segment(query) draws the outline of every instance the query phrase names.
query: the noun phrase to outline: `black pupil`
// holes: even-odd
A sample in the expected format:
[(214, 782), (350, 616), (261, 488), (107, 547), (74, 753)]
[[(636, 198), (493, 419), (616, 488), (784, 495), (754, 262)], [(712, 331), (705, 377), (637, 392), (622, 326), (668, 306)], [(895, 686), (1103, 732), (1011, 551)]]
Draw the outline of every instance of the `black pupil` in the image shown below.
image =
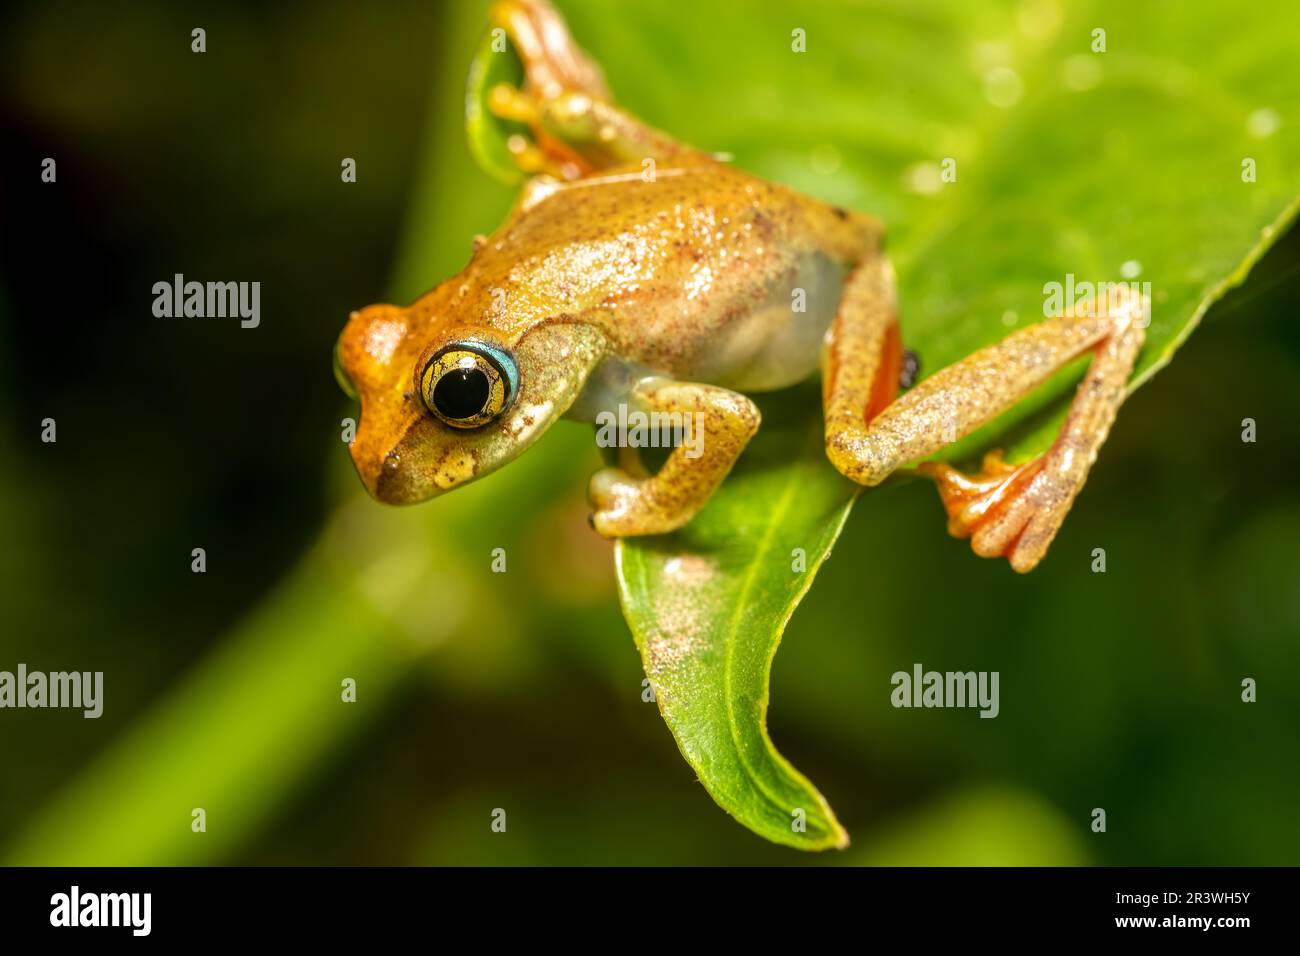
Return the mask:
[(460, 368), (449, 371), (440, 377), (433, 390), (433, 404), (444, 417), (455, 420), (469, 419), (479, 414), (487, 403), (490, 391), (490, 383), (486, 374), (479, 368)]

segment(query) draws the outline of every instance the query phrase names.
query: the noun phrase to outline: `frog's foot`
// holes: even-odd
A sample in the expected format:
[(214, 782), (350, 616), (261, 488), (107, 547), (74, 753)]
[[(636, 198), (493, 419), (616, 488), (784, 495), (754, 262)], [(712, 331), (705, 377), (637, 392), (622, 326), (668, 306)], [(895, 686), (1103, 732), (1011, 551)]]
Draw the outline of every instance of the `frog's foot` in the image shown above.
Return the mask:
[(665, 507), (665, 502), (655, 500), (654, 490), (646, 484), (650, 479), (639, 479), (618, 467), (609, 467), (599, 471), (592, 477), (589, 487), (589, 498), (593, 511), (590, 520), (592, 527), (602, 536), (610, 538), (670, 533), (686, 523), (695, 515), (695, 510), (669, 507)]
[(685, 525), (706, 504), (760, 424), (758, 408), (743, 395), (713, 386), (650, 378), (638, 383), (631, 396), (638, 408), (646, 410), (648, 427), (640, 431), (660, 444), (667, 433), (675, 446), (658, 473), (647, 475), (637, 457), (620, 448), (620, 467), (609, 467), (594, 474), (588, 491), (594, 511), (590, 522), (597, 532), (608, 538), (669, 533)]
[(501, 118), (528, 125), (533, 135), (531, 143), (523, 136), (514, 137), (509, 144), (518, 166), (527, 173), (542, 173), (571, 181), (607, 168), (665, 156), (700, 155), (614, 106), (600, 69), (574, 42), (561, 16), (547, 0), (498, 0), (491, 10), (492, 23), (506, 31), (524, 64), (525, 76), (522, 89), (501, 83), (489, 92), (488, 109)]
[(506, 31), (525, 68), (523, 88), (500, 83), (489, 92), (488, 109), (500, 118), (528, 125), (533, 140), (521, 135), (513, 136), (508, 144), (517, 165), (528, 174), (545, 174), (572, 181), (591, 171), (591, 164), (576, 150), (567, 145), (564, 136), (551, 132), (591, 113), (591, 103), (610, 99), (601, 70), (576, 44), (559, 12), (546, 0), (499, 0), (490, 10), (491, 23)]
[(933, 477), (948, 518), (948, 530), (954, 537), (971, 539), (973, 552), (982, 557), (1007, 557), (1015, 571), (1028, 571), (1041, 560), (1069, 508), (1074, 494), (1057, 482), (1054, 488), (1045, 468), (1049, 455), (1015, 466), (1005, 463), (999, 450), (985, 455), (980, 472), (974, 475), (966, 475), (946, 463), (926, 462), (917, 467), (921, 473)]
[(490, 12), (491, 23), (505, 30), (525, 67), (525, 92), (540, 101), (555, 99), (565, 92), (585, 94), (595, 99), (608, 100), (610, 96), (601, 70), (574, 41), (563, 18), (548, 0), (497, 0)]
[[(523, 91), (506, 84), (499, 84), (490, 91), (487, 108), (496, 116), (531, 127), (533, 139), (521, 134), (512, 135), (506, 143), (519, 170), (531, 175), (543, 175), (566, 181), (576, 180), (592, 172), (595, 168), (591, 161), (580, 152), (568, 146), (562, 133), (566, 126), (577, 124), (592, 112), (593, 101), (586, 94), (564, 93), (552, 100), (541, 102)], [(578, 139), (576, 133), (569, 138)]]
[(1022, 573), (1031, 570), (1042, 560), (1085, 481), (1100, 442), (1096, 436), (1073, 432), (1068, 426), (1047, 453), (1016, 466), (1005, 464), (999, 450), (986, 455), (979, 473), (970, 477), (943, 463), (924, 462), (918, 470), (934, 479), (949, 521), (948, 528), (953, 537), (970, 538), (973, 552), (982, 557), (1006, 557), (1014, 570)]

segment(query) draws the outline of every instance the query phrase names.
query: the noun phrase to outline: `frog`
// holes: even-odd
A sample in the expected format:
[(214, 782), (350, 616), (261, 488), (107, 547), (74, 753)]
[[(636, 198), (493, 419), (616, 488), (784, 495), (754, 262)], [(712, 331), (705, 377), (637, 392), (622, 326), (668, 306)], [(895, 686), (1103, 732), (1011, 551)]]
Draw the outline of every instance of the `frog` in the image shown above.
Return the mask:
[[(1112, 426), (1143, 341), (1148, 303), (1120, 285), (1104, 303), (1084, 303), (1032, 324), (904, 387), (905, 360), (897, 290), (882, 223), (866, 213), (829, 204), (743, 171), (724, 158), (679, 141), (616, 104), (598, 64), (579, 46), (550, 0), (496, 0), (488, 15), (520, 55), (522, 80), (493, 87), (487, 100), (490, 112), (528, 132), (510, 138), (511, 155), (526, 181), (498, 231), (475, 238), (469, 264), (409, 305), (375, 304), (352, 313), (336, 344), (336, 372), (362, 408), (349, 451), (362, 484), (379, 503), (414, 504), (451, 492), (512, 462), (561, 419), (592, 423), (616, 409), (693, 417), (703, 432), (691, 452), (679, 444), (652, 470), (637, 448), (620, 447), (589, 483), (590, 525), (606, 539), (667, 534), (684, 527), (704, 507), (761, 426), (755, 394), (779, 392), (820, 374), (825, 453), (831, 465), (854, 483), (873, 488), (901, 469), (934, 481), (953, 536), (969, 539), (973, 551), (1027, 573), (1044, 558)], [(970, 474), (936, 459), (949, 446), (1020, 402), (1059, 370), (1091, 351), (1091, 360), (1052, 446), (1036, 457), (1013, 465), (995, 450)]]

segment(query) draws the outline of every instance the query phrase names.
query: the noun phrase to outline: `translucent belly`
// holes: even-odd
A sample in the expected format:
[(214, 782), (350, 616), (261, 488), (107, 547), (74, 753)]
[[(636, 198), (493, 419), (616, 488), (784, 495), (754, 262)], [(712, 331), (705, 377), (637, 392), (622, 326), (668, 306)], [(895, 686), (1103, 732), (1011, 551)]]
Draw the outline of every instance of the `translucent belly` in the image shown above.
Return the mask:
[(565, 418), (591, 423), (599, 412), (613, 409), (626, 400), (635, 382), (649, 375), (665, 375), (687, 381), (711, 384), (746, 393), (771, 391), (795, 385), (817, 372), (826, 331), (835, 315), (843, 286), (844, 268), (821, 255), (809, 255), (791, 277), (770, 284), (759, 301), (715, 328), (707, 341), (699, 343), (685, 362), (673, 370), (657, 367), (657, 363), (612, 355), (595, 370)]
[(787, 387), (807, 378), (818, 369), (823, 339), (838, 307), (843, 281), (844, 269), (821, 255), (810, 255), (791, 281), (772, 284), (762, 301), (721, 328), (712, 341), (693, 358), (688, 373), (691, 380), (715, 384), (743, 392), (763, 392)]

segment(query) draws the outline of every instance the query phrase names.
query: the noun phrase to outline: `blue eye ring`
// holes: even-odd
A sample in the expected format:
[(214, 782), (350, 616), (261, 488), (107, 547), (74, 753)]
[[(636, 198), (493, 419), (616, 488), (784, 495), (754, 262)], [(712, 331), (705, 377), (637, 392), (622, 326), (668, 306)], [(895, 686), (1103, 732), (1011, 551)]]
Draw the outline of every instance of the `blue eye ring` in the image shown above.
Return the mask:
[(505, 408), (509, 407), (518, 391), (518, 370), (517, 365), (511, 353), (491, 343), (477, 340), (468, 340), (460, 345), (472, 350), (477, 351), (496, 365), (497, 369), (505, 378), (507, 385), (507, 396)]
[(493, 344), (475, 340), (465, 340), (448, 344), (433, 354), (422, 369), (418, 380), (420, 396), (427, 410), (446, 425), (459, 429), (478, 428), (497, 418), (510, 407), (518, 390), (518, 372), (516, 363), (509, 352)]

